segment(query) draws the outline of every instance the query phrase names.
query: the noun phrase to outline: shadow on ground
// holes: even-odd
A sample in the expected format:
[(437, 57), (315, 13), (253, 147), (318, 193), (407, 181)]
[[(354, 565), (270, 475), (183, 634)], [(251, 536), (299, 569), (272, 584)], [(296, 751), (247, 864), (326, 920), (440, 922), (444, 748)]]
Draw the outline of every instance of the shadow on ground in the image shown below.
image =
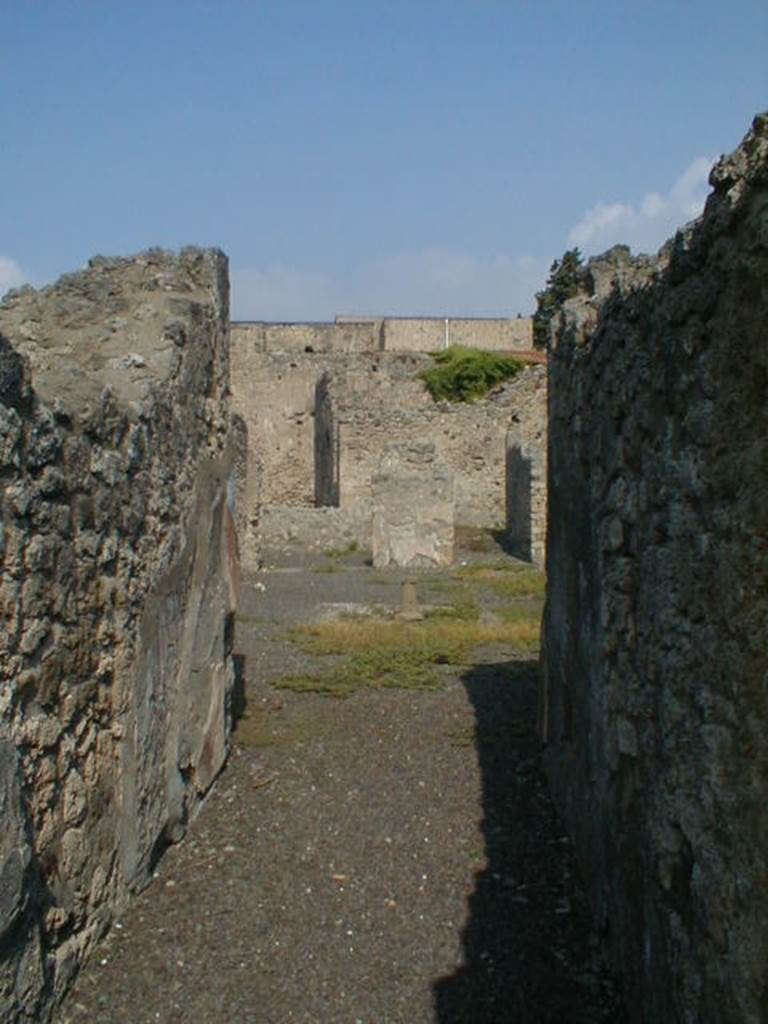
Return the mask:
[(598, 940), (591, 927), (589, 911), (578, 878), (572, 847), (554, 810), (541, 767), (539, 745), (535, 730), (537, 662), (531, 660), (475, 666), (462, 677), (476, 716), (476, 746), (482, 778), (486, 867), (476, 875), (475, 889), (468, 901), (468, 922), (462, 934), (465, 966), (434, 984), (435, 1018), (438, 1024), (619, 1024), (625, 1020), (613, 982), (602, 970)]

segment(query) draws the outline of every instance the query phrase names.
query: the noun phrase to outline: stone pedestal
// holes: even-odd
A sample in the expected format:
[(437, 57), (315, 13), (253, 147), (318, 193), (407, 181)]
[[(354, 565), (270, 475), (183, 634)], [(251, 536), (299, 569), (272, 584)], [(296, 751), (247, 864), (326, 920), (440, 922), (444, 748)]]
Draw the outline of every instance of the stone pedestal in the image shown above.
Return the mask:
[(452, 565), (454, 553), (454, 477), (446, 466), (436, 461), (435, 448), (433, 444), (411, 443), (386, 447), (378, 472), (372, 478), (373, 510), (373, 565), (379, 567), (430, 568)]

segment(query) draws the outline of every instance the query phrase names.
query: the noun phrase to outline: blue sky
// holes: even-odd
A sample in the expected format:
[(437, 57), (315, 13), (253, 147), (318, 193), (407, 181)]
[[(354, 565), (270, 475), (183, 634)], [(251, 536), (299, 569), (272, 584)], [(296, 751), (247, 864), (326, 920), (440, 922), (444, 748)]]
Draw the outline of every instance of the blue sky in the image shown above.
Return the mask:
[(710, 162), (739, 143), (755, 112), (768, 106), (768, 2), (749, 0), (728, 4), (706, 0), (441, 0), (132, 0), (0, 0), (0, 292), (25, 280), (39, 285), (82, 265), (94, 254), (128, 254), (149, 246), (218, 245), (231, 257), (233, 318), (329, 319), (337, 312), (503, 315), (529, 311), (553, 259), (574, 243), (593, 254), (620, 240), (650, 251), (702, 207)]

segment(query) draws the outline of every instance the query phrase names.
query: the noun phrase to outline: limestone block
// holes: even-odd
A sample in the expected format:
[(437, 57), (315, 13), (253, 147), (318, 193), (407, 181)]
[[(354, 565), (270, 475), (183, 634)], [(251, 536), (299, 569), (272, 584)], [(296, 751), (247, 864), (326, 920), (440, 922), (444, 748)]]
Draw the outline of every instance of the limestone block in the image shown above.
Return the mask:
[(454, 554), (454, 481), (452, 473), (436, 459), (434, 444), (415, 443), (387, 446), (379, 468), (372, 481), (373, 503), (373, 562), (376, 567), (426, 568), (451, 565)]

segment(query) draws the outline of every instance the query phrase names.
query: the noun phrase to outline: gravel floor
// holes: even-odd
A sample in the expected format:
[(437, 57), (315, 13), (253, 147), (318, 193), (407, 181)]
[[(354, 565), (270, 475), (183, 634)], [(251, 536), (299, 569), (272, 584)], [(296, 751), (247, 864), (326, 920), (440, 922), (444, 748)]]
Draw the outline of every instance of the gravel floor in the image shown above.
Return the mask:
[(438, 692), (363, 691), (344, 701), (274, 690), (269, 680), (302, 667), (307, 658), (284, 639), (286, 623), (308, 620), (325, 601), (397, 602), (401, 577), (348, 564), (331, 573), (289, 566), (260, 574), (265, 592), (246, 586), (238, 634), (247, 715), (240, 725), (230, 761), (184, 841), (164, 855), (152, 883), (113, 929), (61, 1009), (59, 1024), (209, 1022), (340, 1024), (619, 1024), (624, 1021), (614, 983), (604, 971), (568, 841), (548, 799), (534, 732), (536, 663), (496, 648), (464, 671), (446, 670), (446, 688)]

